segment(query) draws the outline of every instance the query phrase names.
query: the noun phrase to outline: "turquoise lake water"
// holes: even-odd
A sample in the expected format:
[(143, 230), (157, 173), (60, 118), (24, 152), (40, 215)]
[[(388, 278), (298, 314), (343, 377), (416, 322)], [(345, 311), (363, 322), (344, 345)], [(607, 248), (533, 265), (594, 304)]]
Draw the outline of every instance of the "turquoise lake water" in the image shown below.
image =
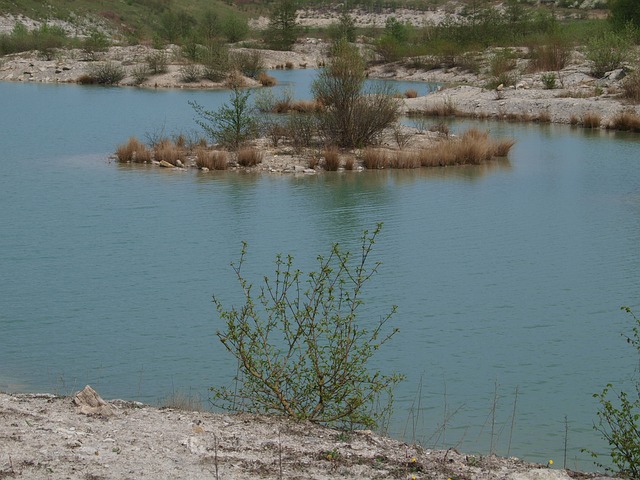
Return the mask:
[[(469, 453), (508, 453), (533, 461), (562, 463), (566, 415), (569, 429), (568, 468), (592, 469), (592, 462), (580, 448), (602, 450), (604, 445), (592, 428), (597, 406), (591, 395), (609, 382), (622, 384), (632, 375), (638, 359), (619, 336), (631, 328), (631, 318), (618, 309), (622, 304), (640, 309), (640, 136), (584, 131), (566, 127), (483, 123), (496, 136), (510, 136), (518, 140), (508, 160), (484, 166), (409, 171), (325, 173), (313, 176), (183, 172), (113, 163), (107, 158), (119, 143), (151, 131), (184, 132), (196, 129), (190, 99), (212, 108), (228, 98), (228, 93), (0, 83), (0, 226), (0, 390), (68, 393), (90, 384), (106, 398), (118, 397), (157, 403), (176, 390), (207, 398), (207, 387), (228, 382), (236, 368), (214, 334), (221, 325), (210, 299), (213, 291), (229, 304), (241, 301), (229, 263), (238, 258), (241, 241), (249, 242), (248, 270), (258, 277), (272, 272), (275, 253), (292, 253), (305, 269), (335, 241), (354, 248), (363, 229), (385, 222), (373, 255), (384, 264), (367, 291), (367, 311), (376, 319), (395, 303), (399, 308), (394, 320), (401, 330), (372, 366), (404, 372), (408, 379), (398, 388), (391, 433), (438, 447), (454, 446)], [(495, 388), (498, 392), (494, 435), (490, 438)], [(421, 385), (420, 413), (412, 412)], [(512, 416), (516, 387), (518, 392), (512, 435)]]

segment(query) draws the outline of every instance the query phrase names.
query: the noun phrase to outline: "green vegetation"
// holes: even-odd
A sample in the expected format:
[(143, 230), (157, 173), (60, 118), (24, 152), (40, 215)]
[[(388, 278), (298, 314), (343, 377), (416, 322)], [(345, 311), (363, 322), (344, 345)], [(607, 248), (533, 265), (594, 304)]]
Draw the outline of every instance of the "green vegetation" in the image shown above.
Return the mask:
[(296, 0), (279, 0), (271, 10), (269, 27), (266, 32), (265, 37), (266, 43), (270, 48), (278, 50), (289, 50), (296, 40), (300, 32), (300, 28), (297, 23), (296, 18), (296, 14), (298, 7)]
[[(601, 393), (594, 394), (594, 398), (598, 400), (600, 407), (598, 413), (598, 422), (594, 427), (610, 445), (610, 457), (617, 469), (617, 473), (626, 478), (635, 479), (640, 478), (640, 381), (635, 381), (635, 392), (629, 393), (624, 391), (614, 392), (612, 384), (608, 384)], [(627, 343), (635, 349), (636, 353), (640, 354), (640, 321), (627, 306), (622, 308), (633, 317), (634, 324), (631, 337), (626, 337)], [(598, 457), (597, 453), (591, 452), (594, 458)], [(613, 394), (615, 399), (610, 399)]]
[(217, 311), (225, 325), (218, 335), (223, 345), (239, 363), (234, 388), (212, 387), (216, 402), (225, 408), (256, 413), (275, 413), (299, 419), (348, 428), (379, 426), (389, 410), (385, 408), (380, 409), (381, 401), (387, 399), (390, 409), (393, 388), (403, 377), (397, 374), (385, 375), (369, 367), (369, 360), (398, 330), (384, 331), (395, 310), (395, 306), (378, 321), (359, 320), (358, 314), (363, 304), (363, 289), (378, 269), (380, 264), (369, 265), (369, 258), (381, 225), (370, 233), (365, 230), (356, 257), (334, 244), (328, 256), (319, 256), (317, 270), (305, 274), (294, 266), (293, 257), (278, 255), (275, 262), (275, 278), (265, 278), (257, 293), (243, 271), (248, 246), (243, 244), (239, 262), (232, 267), (242, 290), (244, 304), (226, 309), (219, 297), (213, 296)]
[(207, 110), (196, 102), (189, 102), (199, 118), (197, 122), (211, 139), (221, 145), (231, 148), (238, 149), (243, 143), (257, 135), (257, 120), (253, 113), (253, 109), (249, 102), (250, 90), (242, 90), (238, 84), (233, 84), (232, 89), (231, 103), (222, 105), (217, 111), (213, 112)]

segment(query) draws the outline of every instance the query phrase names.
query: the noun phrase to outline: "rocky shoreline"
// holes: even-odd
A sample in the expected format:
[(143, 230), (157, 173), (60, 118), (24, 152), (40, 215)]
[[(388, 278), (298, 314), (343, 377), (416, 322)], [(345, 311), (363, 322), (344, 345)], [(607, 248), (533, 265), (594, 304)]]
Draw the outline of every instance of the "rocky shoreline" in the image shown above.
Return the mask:
[(443, 451), (424, 448), (365, 431), (343, 432), (305, 422), (295, 422), (287, 418), (244, 414), (223, 414), (156, 407), (123, 400), (104, 401), (94, 392), (86, 388), (71, 398), (45, 394), (0, 394), (0, 478), (121, 480), (146, 477), (180, 479), (206, 478), (223, 479), (261, 478), (266, 480), (299, 479), (329, 480), (342, 478), (387, 479), (546, 480), (607, 479), (598, 474), (567, 471), (552, 465), (531, 464), (514, 458), (462, 454), (453, 449)]

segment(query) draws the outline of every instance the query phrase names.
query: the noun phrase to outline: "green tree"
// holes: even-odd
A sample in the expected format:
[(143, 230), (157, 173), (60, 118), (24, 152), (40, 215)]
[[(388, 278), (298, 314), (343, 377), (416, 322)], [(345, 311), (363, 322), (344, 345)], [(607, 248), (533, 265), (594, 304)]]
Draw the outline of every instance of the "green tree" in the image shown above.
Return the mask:
[(640, 2), (637, 0), (609, 0), (608, 4), (610, 12), (610, 19), (615, 28), (620, 29), (624, 28), (629, 23), (633, 24), (636, 28), (640, 28)]
[(274, 6), (270, 15), (269, 26), (266, 32), (266, 41), (270, 48), (278, 50), (290, 50), (297, 39), (300, 32), (300, 28), (297, 22), (297, 12), (298, 6), (296, 0), (279, 0)]
[(329, 27), (329, 36), (335, 41), (345, 40), (349, 42), (355, 42), (356, 36), (355, 20), (347, 11), (343, 11), (341, 14), (337, 23), (333, 24)]
[(276, 256), (274, 279), (266, 277), (257, 294), (243, 273), (247, 244), (243, 244), (240, 261), (232, 266), (243, 293), (244, 305), (226, 309), (219, 298), (214, 296), (214, 304), (226, 328), (216, 333), (224, 346), (237, 360), (239, 367), (236, 388), (212, 387), (217, 402), (226, 408), (257, 413), (280, 414), (298, 419), (333, 425), (375, 427), (389, 410), (379, 410), (379, 401), (387, 398), (390, 409), (393, 388), (403, 377), (397, 374), (385, 375), (378, 371), (371, 371), (367, 364), (376, 351), (396, 333), (396, 328), (385, 334), (386, 325), (394, 312), (395, 307), (379, 321), (360, 321), (358, 317), (364, 286), (378, 270), (379, 263), (368, 266), (369, 256), (381, 227), (379, 224), (373, 233), (364, 232), (359, 255), (354, 258), (335, 244), (327, 257), (318, 256), (318, 269), (306, 275), (294, 267), (292, 256)]
[(242, 17), (238, 14), (234, 13), (229, 13), (222, 24), (222, 31), (224, 35), (229, 43), (235, 43), (246, 38), (249, 31), (249, 27), (246, 18)]
[[(614, 392), (612, 384), (608, 384), (601, 393), (594, 394), (600, 405), (598, 413), (598, 422), (594, 427), (610, 445), (610, 456), (613, 463), (618, 468), (618, 473), (626, 478), (635, 479), (640, 478), (640, 381), (636, 381), (635, 387), (636, 391), (630, 394), (624, 391), (618, 393)], [(626, 337), (626, 341), (640, 354), (640, 321), (627, 306), (622, 308), (632, 316), (635, 324), (630, 337)], [(599, 456), (595, 453), (590, 452), (595, 459)], [(611, 393), (615, 393), (615, 399), (611, 399)]]
[(253, 109), (249, 102), (250, 91), (241, 89), (237, 84), (232, 87), (232, 94), (230, 104), (224, 104), (216, 111), (209, 111), (194, 101), (189, 102), (199, 118), (195, 121), (214, 142), (224, 146), (236, 149), (249, 139), (254, 138), (257, 132), (257, 122), (253, 114)]
[(320, 128), (326, 142), (343, 147), (362, 147), (374, 142), (384, 129), (393, 125), (399, 117), (399, 103), (390, 95), (391, 91), (385, 87), (363, 93), (363, 88), (365, 77), (365, 63), (357, 48), (343, 40), (334, 45), (332, 57), (326, 67), (322, 69), (312, 86), (313, 95), (326, 107), (319, 117)]

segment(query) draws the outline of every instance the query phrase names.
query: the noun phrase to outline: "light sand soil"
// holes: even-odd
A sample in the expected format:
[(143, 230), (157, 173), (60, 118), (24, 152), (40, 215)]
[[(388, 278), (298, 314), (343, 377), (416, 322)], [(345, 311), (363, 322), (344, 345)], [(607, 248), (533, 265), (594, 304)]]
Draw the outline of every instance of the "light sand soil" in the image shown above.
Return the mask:
[(449, 479), (562, 480), (597, 477), (523, 462), (513, 458), (484, 457), (460, 454), (454, 450), (440, 451), (425, 449), (363, 431), (348, 434), (305, 422), (295, 422), (279, 417), (242, 414), (219, 414), (155, 408), (137, 403), (118, 400), (108, 402), (112, 415), (88, 415), (81, 413), (70, 398), (50, 395), (0, 394), (0, 478), (48, 479), (202, 479), (342, 479)]

